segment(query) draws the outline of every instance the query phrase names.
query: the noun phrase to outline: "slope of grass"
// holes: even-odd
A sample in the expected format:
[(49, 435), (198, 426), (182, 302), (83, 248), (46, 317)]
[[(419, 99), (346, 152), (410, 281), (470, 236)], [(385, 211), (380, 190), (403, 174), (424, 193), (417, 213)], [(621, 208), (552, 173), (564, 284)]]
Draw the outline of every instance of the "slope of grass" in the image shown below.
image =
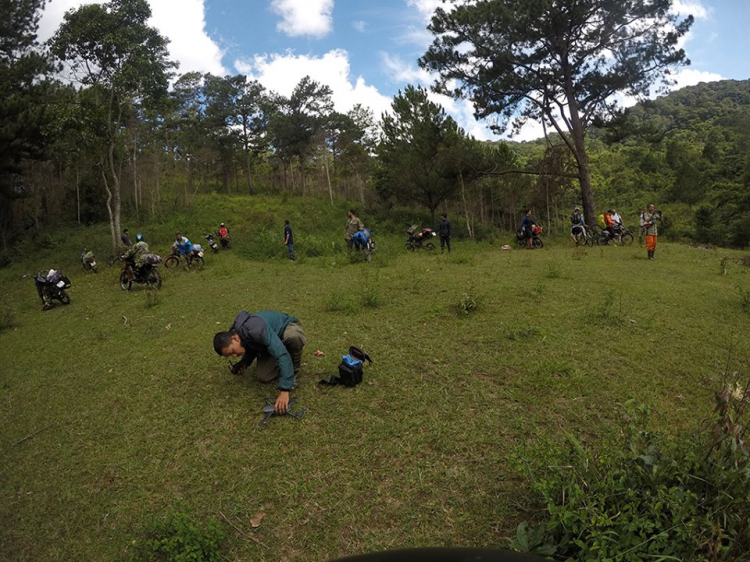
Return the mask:
[[(524, 511), (524, 482), (510, 459), (542, 454), (568, 431), (587, 441), (618, 432), (620, 404), (632, 397), (655, 410), (654, 425), (675, 433), (694, 426), (711, 412), (712, 374), (723, 369), (731, 352), (731, 368), (748, 372), (750, 315), (741, 310), (741, 292), (750, 286), (749, 269), (736, 265), (721, 276), (720, 259), (730, 254), (662, 244), (653, 263), (637, 248), (598, 248), (574, 251), (565, 240), (549, 241), (544, 251), (502, 250), (497, 246), (457, 243), (451, 256), (404, 252), (400, 233), (380, 233), (380, 251), (368, 265), (339, 251), (343, 209), (317, 209), (312, 202), (295, 217), (299, 201), (264, 200), (248, 217), (268, 212), (267, 224), (242, 220), (246, 200), (216, 200), (183, 221), (209, 225), (225, 219), (236, 233), (234, 250), (208, 256), (203, 272), (164, 271), (164, 286), (154, 300), (140, 285), (127, 294), (116, 287), (117, 267), (86, 275), (75, 261), (78, 244), (92, 240), (106, 247), (106, 227), (67, 232), (55, 249), (30, 254), (0, 272), (1, 304), (13, 321), (0, 334), (0, 494), (0, 552), (9, 560), (125, 560), (146, 519), (186, 504), (198, 520), (219, 519), (227, 535), (222, 553), (230, 560), (326, 560), (336, 556), (396, 547), (432, 545), (502, 545)], [(227, 327), (238, 310), (278, 309), (299, 316), (309, 337), (297, 397), (308, 412), (299, 420), (278, 417), (259, 430), (263, 398), (275, 395), (274, 387), (229, 374), (226, 361), (213, 353), (212, 334)], [(278, 259), (251, 260), (259, 231), (290, 216), (301, 244), (307, 230), (332, 244), (321, 256), (288, 262), (278, 233)], [(73, 280), (72, 304), (42, 314), (31, 280), (21, 275), (49, 266), (53, 252), (68, 254), (59, 264)], [(316, 382), (335, 373), (339, 357), (351, 344), (363, 347), (376, 360), (356, 389), (319, 387)], [(172, 229), (189, 230), (174, 220), (148, 228), (158, 251), (168, 246)], [(253, 528), (249, 520), (258, 512), (267, 513), (259, 528)], [(466, 312), (467, 296), (477, 306)]]

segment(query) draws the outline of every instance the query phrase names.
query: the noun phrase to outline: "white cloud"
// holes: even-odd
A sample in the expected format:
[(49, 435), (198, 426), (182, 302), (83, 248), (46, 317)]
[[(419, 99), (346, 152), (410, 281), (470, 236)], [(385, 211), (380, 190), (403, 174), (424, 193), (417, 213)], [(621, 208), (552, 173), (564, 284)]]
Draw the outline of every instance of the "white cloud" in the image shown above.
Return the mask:
[(290, 51), (285, 54), (257, 55), (249, 60), (235, 60), (235, 67), (237, 71), (259, 81), (265, 88), (288, 97), (303, 77), (309, 76), (315, 81), (329, 86), (333, 93), (332, 97), (336, 110), (345, 113), (358, 103), (373, 110), (376, 119), (390, 108), (391, 99), (383, 95), (373, 85), (368, 85), (361, 76), (355, 78), (350, 75), (350, 66), (347, 51), (338, 49), (327, 52), (319, 58), (306, 55), (296, 55)]
[(421, 15), (425, 22), (429, 22), (436, 8), (442, 5), (444, 9), (449, 9), (450, 5), (445, 4), (440, 0), (405, 0), (408, 6), (416, 8), (420, 15)]
[(434, 77), (427, 71), (422, 69), (410, 62), (405, 62), (397, 55), (392, 55), (388, 53), (382, 53), (381, 56), (385, 70), (393, 82), (408, 84), (418, 84), (428, 86), (434, 83)]
[(676, 14), (682, 16), (692, 15), (697, 19), (706, 19), (709, 15), (709, 9), (704, 6), (701, 0), (674, 0), (671, 11)]
[(695, 70), (696, 69), (684, 69), (677, 72), (675, 76), (676, 84), (670, 89), (675, 90), (688, 86), (696, 85), (703, 82), (711, 82), (725, 79), (721, 75), (712, 72)]
[(307, 35), (319, 38), (328, 34), (333, 28), (332, 15), (334, 0), (272, 0), (271, 9), (282, 17), (282, 21), (277, 25), (277, 29), (291, 36), (302, 36)]
[(366, 22), (361, 20), (357, 20), (357, 21), (352, 22), (352, 26), (356, 31), (360, 33), (364, 33), (367, 27), (367, 23)]
[[(221, 75), (225, 73), (221, 60), (223, 54), (220, 48), (205, 32), (205, 12), (203, 0), (150, 0), (152, 16), (148, 23), (170, 40), (169, 49), (170, 57), (174, 60), (180, 62), (179, 72), (184, 73), (189, 71), (208, 72)], [(54, 0), (46, 5), (41, 19), (38, 33), (40, 41), (46, 41), (56, 32), (63, 19), (64, 14), (67, 10), (76, 9), (84, 4), (103, 3), (79, 0)]]

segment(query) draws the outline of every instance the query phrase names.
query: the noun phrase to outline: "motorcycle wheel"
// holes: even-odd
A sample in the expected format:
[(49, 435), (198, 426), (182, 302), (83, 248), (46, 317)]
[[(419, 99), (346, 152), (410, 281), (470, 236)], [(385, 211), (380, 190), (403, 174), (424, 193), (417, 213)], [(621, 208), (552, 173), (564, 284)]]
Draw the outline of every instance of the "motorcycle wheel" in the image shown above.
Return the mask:
[(157, 269), (153, 269), (149, 274), (147, 284), (148, 282), (149, 287), (160, 289), (162, 285), (162, 277)]
[(180, 262), (179, 258), (178, 257), (174, 255), (170, 255), (164, 262), (165, 267), (169, 268), (178, 266)]
[(432, 251), (436, 249), (435, 245), (432, 243), (428, 243), (425, 245), (425, 249), (429, 251)]
[(624, 245), (628, 245), (632, 243), (634, 239), (633, 235), (629, 233), (628, 233), (621, 235), (621, 243)]
[(132, 284), (132, 280), (128, 276), (126, 271), (121, 271), (119, 278), (119, 284), (122, 290), (127, 291), (131, 289)]
[(62, 304), (66, 305), (70, 305), (71, 300), (68, 294), (63, 290), (61, 290), (58, 298)]
[(190, 267), (195, 269), (200, 270), (203, 268), (204, 264), (204, 260), (203, 258), (199, 256), (195, 256), (188, 262), (189, 266)]
[(536, 248), (542, 248), (544, 244), (543, 245), (543, 241), (540, 238), (536, 237), (534, 237), (532, 242), (532, 246)]
[(415, 249), (414, 245), (411, 242), (407, 242), (405, 246), (405, 249), (410, 251), (414, 251)]

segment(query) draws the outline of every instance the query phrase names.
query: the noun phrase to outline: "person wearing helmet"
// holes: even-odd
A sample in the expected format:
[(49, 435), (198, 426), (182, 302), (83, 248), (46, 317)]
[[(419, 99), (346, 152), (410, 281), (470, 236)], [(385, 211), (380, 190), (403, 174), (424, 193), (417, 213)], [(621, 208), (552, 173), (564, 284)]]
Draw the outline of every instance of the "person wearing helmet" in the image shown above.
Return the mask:
[(228, 248), (229, 244), (229, 232), (224, 223), (222, 222), (218, 231), (219, 238), (223, 248)]
[(149, 252), (149, 247), (145, 240), (143, 234), (139, 233), (136, 236), (136, 243), (121, 257), (126, 261), (132, 261), (136, 269), (136, 273), (139, 273), (141, 268), (145, 265), (145, 257)]
[(580, 211), (579, 207), (576, 207), (570, 217), (571, 223), (571, 237), (577, 247), (581, 241), (585, 239), (586, 235), (586, 226), (584, 217)]

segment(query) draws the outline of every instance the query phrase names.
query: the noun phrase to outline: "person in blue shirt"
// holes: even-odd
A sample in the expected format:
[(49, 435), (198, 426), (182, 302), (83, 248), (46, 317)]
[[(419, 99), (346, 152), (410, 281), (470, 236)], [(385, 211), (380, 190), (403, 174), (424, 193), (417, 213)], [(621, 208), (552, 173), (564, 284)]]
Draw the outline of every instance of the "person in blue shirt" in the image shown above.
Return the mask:
[(519, 230), (522, 231), (526, 241), (526, 245), (528, 249), (532, 249), (533, 232), (532, 229), (535, 224), (536, 224), (532, 216), (530, 210), (525, 210), (524, 213)]
[(296, 258), (293, 247), (293, 233), (289, 223), (289, 220), (285, 220), (284, 235), (284, 242), (287, 246), (290, 260), (294, 261)]
[(232, 325), (228, 331), (216, 333), (214, 339), (214, 348), (217, 354), (226, 357), (243, 357), (233, 368), (232, 373), (240, 375), (257, 359), (256, 378), (262, 382), (269, 382), (278, 378), (279, 394), (275, 403), (276, 413), (285, 413), (288, 409), (290, 394), (295, 385), (295, 379), (299, 372), (303, 348), (307, 342), (306, 335), (296, 317), (279, 312), (267, 310), (251, 314), (243, 310), (236, 316)]
[(182, 236), (181, 232), (177, 232), (175, 236), (175, 241), (173, 247), (181, 254), (186, 257), (193, 251), (193, 246), (189, 239), (183, 236)]

